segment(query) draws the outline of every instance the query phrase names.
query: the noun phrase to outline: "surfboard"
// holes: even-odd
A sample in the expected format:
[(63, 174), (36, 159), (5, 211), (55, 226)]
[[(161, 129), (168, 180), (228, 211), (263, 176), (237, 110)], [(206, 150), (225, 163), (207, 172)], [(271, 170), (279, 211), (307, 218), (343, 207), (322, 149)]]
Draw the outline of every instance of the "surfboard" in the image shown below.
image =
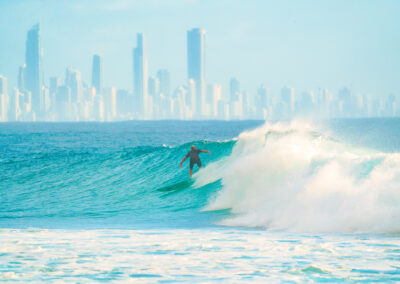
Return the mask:
[(191, 186), (194, 182), (194, 180), (193, 179), (189, 179), (175, 184), (164, 186), (158, 189), (157, 190), (157, 191), (166, 192), (179, 191), (187, 188)]

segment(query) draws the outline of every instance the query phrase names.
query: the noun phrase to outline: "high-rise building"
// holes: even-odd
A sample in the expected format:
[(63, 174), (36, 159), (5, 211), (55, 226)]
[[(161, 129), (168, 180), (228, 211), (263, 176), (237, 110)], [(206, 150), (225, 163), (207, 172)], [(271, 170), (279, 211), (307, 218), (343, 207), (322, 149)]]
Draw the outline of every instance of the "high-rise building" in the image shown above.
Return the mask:
[(159, 85), (160, 93), (167, 97), (171, 96), (170, 95), (170, 72), (166, 69), (159, 69), (157, 73), (157, 77), (159, 81)]
[(97, 55), (97, 54), (93, 56), (92, 69), (92, 87), (96, 88), (96, 94), (102, 94), (103, 90), (103, 59), (101, 55)]
[(0, 75), (0, 95), (7, 94), (7, 78), (5, 77)]
[(355, 112), (355, 107), (353, 101), (353, 95), (351, 91), (351, 90), (346, 87), (343, 88), (338, 91), (338, 98), (340, 102), (342, 105), (341, 112), (341, 116), (348, 117), (350, 117), (354, 115), (356, 111)]
[(70, 90), (71, 98), (71, 102), (75, 103), (80, 102), (81, 102), (83, 98), (82, 89), (82, 84), (81, 73), (77, 70), (70, 67), (66, 69), (66, 73), (65, 84)]
[(3, 76), (0, 75), (0, 121), (7, 121), (8, 119), (9, 100), (7, 90), (7, 78)]
[(345, 103), (350, 103), (351, 101), (351, 94), (352, 96), (351, 92), (347, 87), (343, 87), (343, 88), (339, 90), (338, 95), (339, 100), (343, 101)]
[(218, 110), (218, 106), (220, 102), (222, 99), (222, 89), (221, 85), (215, 84), (210, 84), (208, 87), (208, 100), (210, 103), (210, 116), (215, 117), (213, 118), (218, 118), (219, 116)]
[(70, 111), (71, 100), (70, 89), (66, 86), (61, 86), (57, 88), (56, 100), (56, 104), (55, 106), (57, 115), (57, 119), (60, 121), (66, 121), (70, 120), (70, 115), (69, 117)]
[(104, 91), (104, 111), (106, 120), (110, 121), (116, 118), (117, 112), (117, 91), (115, 87), (110, 87), (112, 88), (105, 88)]
[(158, 95), (160, 91), (160, 82), (158, 78), (150, 76), (148, 79), (148, 93), (149, 95), (154, 97)]
[(61, 85), (61, 81), (59, 77), (51, 77), (50, 80), (50, 85), (49, 92), (50, 90), (50, 95), (56, 94), (57, 92), (58, 87)]
[(188, 105), (189, 109), (190, 107), (192, 118), (197, 108), (196, 93), (196, 84), (193, 78), (188, 80), (187, 92), (187, 96), (186, 103)]
[(25, 74), (26, 64), (23, 64), (25, 65), (19, 67), (18, 78), (18, 88), (20, 91), (24, 91), (25, 89)]
[(123, 89), (119, 89), (116, 94), (117, 98), (116, 100), (117, 106), (117, 114), (122, 117), (126, 117), (132, 110), (130, 106), (132, 105), (132, 101), (131, 103), (132, 97), (128, 90)]
[(8, 121), (19, 121), (24, 108), (23, 105), (23, 97), (24, 95), (20, 92), (18, 88), (14, 88), (14, 90), (13, 94), (10, 94), (9, 98), (9, 106)]
[(232, 77), (230, 80), (230, 91), (229, 89), (230, 95), (230, 100), (231, 104), (237, 100), (238, 99), (238, 95), (240, 92), (240, 83), (236, 78)]
[(268, 91), (267, 90), (264, 86), (265, 85), (261, 85), (257, 90), (257, 95), (258, 99), (257, 102), (257, 106), (261, 108), (266, 108), (268, 104), (267, 98), (268, 99), (267, 95)]
[(41, 95), (43, 80), (42, 59), (42, 55), (40, 39), (40, 27), (38, 23), (29, 30), (27, 34), (26, 45), (26, 52), (25, 56), (26, 66), (24, 74), (24, 85), (25, 89), (31, 92), (32, 104), (32, 111), (39, 115), (41, 110), (40, 108), (41, 104), (42, 97)]
[(50, 79), (49, 94), (51, 103), (50, 110), (51, 108), (51, 112), (56, 112), (57, 103), (56, 100), (58, 89), (61, 85), (61, 79), (58, 77), (51, 77)]
[(258, 118), (265, 118), (266, 116), (267, 111), (268, 107), (268, 90), (263, 86), (265, 85), (261, 85), (257, 90), (257, 94), (255, 102), (256, 102), (255, 107), (256, 114)]
[(242, 93), (237, 93), (237, 99), (232, 105), (232, 111), (231, 118), (236, 119), (243, 119), (244, 108), (243, 97), (244, 97)]
[(310, 115), (315, 115), (314, 109), (316, 101), (315, 97), (314, 92), (310, 91), (306, 92), (303, 92), (301, 95), (300, 101), (298, 102), (299, 104), (298, 106), (300, 110), (297, 111), (303, 115), (312, 116)]
[(144, 35), (141, 33), (137, 33), (137, 46), (133, 50), (133, 58), (134, 88), (134, 92), (136, 108), (139, 114), (143, 118), (147, 119), (148, 107), (148, 67), (147, 62), (146, 43)]
[[(189, 99), (187, 89), (185, 86), (179, 86), (175, 91), (173, 97), (173, 99), (171, 99), (171, 118), (184, 120), (185, 119), (190, 119), (192, 118), (191, 109), (188, 105), (187, 100)], [(193, 79), (189, 81), (193, 81), (193, 85), (194, 83)]]
[(281, 90), (281, 100), (284, 104), (285, 109), (284, 114), (285, 118), (292, 116), (295, 108), (295, 104), (294, 89), (289, 87), (283, 87)]
[(205, 33), (206, 33), (204, 29), (195, 28), (187, 32), (187, 53), (188, 75), (188, 79), (194, 79), (196, 86), (196, 108), (194, 111), (194, 117), (201, 117), (204, 115), (205, 107)]

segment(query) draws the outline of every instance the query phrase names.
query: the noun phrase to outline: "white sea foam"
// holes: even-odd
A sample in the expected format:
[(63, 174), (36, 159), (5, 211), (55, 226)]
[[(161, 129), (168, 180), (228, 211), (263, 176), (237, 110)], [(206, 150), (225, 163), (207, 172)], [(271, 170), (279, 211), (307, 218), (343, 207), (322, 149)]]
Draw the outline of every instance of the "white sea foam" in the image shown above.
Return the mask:
[(400, 232), (400, 153), (384, 153), (352, 146), (332, 140), (323, 132), (304, 122), (284, 123), (268, 124), (249, 132), (242, 133), (230, 156), (209, 166), (198, 175), (196, 182), (202, 184), (209, 175), (213, 181), (222, 177), (223, 188), (214, 199), (210, 201), (205, 210), (216, 210), (230, 208), (234, 216), (220, 222), (221, 225), (258, 227), (265, 227), (271, 229), (304, 232), (368, 232), (385, 233)]
[(128, 283), (158, 283), (162, 282), (207, 283), (215, 282), (234, 283), (280, 283), (284, 281), (298, 283), (321, 281), (370, 282), (393, 282), (399, 280), (398, 259), (399, 239), (395, 237), (364, 236), (360, 238), (350, 235), (327, 235), (313, 236), (280, 232), (271, 232), (256, 230), (240, 230), (227, 228), (226, 230), (192, 229), (144, 230), (28, 230), (0, 229), (0, 264), (0, 281), (34, 282), (79, 283), (115, 282)]

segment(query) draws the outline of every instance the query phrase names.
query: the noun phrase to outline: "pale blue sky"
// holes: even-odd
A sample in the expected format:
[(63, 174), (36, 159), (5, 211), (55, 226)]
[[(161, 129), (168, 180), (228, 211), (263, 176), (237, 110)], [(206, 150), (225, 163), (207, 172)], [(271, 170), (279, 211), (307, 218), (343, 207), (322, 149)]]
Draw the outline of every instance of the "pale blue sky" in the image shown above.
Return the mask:
[(174, 87), (178, 84), (186, 83), (186, 31), (194, 27), (206, 28), (206, 69), (207, 81), (222, 83), (226, 93), (229, 78), (236, 75), (244, 89), (254, 93), (258, 85), (262, 83), (276, 94), (283, 85), (289, 85), (295, 88), (297, 93), (304, 90), (326, 87), (334, 91), (345, 85), (351, 87), (354, 91), (377, 96), (392, 93), (400, 95), (400, 1), (392, 0), (371, 1), (363, 0), (310, 1), (224, 0), (119, 0), (113, 1), (99, 0), (95, 1), (87, 0), (74, 1), (68, 0), (0, 0), (0, 74), (7, 76), (11, 85), (15, 85), (18, 67), (24, 62), (26, 31), (39, 20), (41, 24), (45, 74), (46, 79), (54, 75), (64, 77), (66, 67), (71, 66), (81, 70), (85, 82), (90, 82), (92, 54), (97, 53), (104, 55), (105, 85), (132, 89), (132, 49), (135, 45), (136, 33), (143, 32), (147, 38), (149, 69), (150, 75), (154, 75), (158, 68), (170, 69)]

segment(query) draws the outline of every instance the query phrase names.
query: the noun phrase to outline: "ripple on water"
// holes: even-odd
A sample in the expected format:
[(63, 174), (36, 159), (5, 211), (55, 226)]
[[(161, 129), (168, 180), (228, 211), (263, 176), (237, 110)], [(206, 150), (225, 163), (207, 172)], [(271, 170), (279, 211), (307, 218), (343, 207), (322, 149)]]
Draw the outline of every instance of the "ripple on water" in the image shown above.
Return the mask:
[[(399, 254), (397, 250), (400, 242), (397, 238), (383, 237), (370, 238), (363, 240), (356, 236), (322, 235), (317, 237), (260, 231), (223, 229), (219, 230), (150, 230), (146, 231), (124, 230), (16, 230), (0, 229), (0, 242), (5, 251), (0, 253), (0, 279), (6, 281), (70, 281), (74, 282), (97, 281), (127, 281), (135, 279), (146, 282), (190, 282), (203, 281), (246, 282), (250, 281), (267, 282), (287, 281), (291, 282), (322, 281), (326, 282), (351, 281), (400, 281)], [(385, 245), (371, 246), (371, 242)]]

